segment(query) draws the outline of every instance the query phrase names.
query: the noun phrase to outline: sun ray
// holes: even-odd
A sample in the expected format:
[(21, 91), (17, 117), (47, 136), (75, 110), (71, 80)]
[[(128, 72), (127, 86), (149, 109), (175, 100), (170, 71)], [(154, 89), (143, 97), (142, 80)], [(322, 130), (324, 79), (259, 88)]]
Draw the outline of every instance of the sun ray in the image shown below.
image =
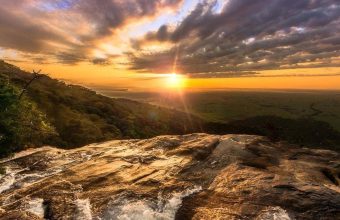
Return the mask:
[(182, 88), (185, 86), (185, 76), (184, 76), (180, 74), (174, 73), (169, 73), (171, 74), (167, 74), (166, 79), (166, 83), (169, 88), (181, 89)]

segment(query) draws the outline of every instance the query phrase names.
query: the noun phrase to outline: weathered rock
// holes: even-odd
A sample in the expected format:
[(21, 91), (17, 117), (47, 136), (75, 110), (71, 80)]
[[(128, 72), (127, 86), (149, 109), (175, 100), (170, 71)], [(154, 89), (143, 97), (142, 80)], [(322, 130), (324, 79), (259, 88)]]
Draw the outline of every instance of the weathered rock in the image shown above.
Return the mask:
[(327, 150), (298, 148), (281, 143), (273, 143), (261, 137), (242, 135), (227, 135), (223, 136), (202, 134), (192, 134), (181, 136), (162, 136), (145, 140), (134, 140), (114, 141), (91, 145), (72, 150), (63, 150), (47, 147), (20, 152), (13, 157), (0, 161), (0, 166), (6, 167), (6, 174), (0, 177), (0, 219), (39, 219), (43, 218), (54, 219), (120, 219), (128, 217), (128, 219), (277, 219), (337, 219), (340, 214), (340, 190), (339, 186), (340, 162), (339, 153)]
[(28, 211), (9, 211), (2, 215), (0, 215), (0, 216), (2, 220), (41, 220), (41, 218), (34, 214)]

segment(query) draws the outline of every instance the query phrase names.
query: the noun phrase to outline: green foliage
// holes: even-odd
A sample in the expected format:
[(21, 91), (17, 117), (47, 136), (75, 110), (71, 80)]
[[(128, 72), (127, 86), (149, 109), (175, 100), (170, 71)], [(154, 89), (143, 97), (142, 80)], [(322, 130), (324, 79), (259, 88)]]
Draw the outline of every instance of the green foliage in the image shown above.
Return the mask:
[[(44, 143), (65, 148), (70, 148), (82, 146), (92, 143), (115, 139), (134, 138), (146, 138), (163, 134), (181, 134), (195, 132), (199, 131), (201, 121), (197, 118), (192, 124), (189, 120), (188, 116), (182, 112), (159, 107), (143, 103), (122, 99), (113, 99), (101, 95), (84, 87), (72, 85), (68, 85), (63, 82), (44, 76), (34, 81), (28, 88), (24, 96), (26, 100), (30, 100), (31, 108), (24, 103), (13, 104), (13, 106), (20, 104), (22, 109), (29, 108), (31, 113), (37, 112), (43, 112), (46, 116), (58, 135), (47, 139)], [(33, 76), (7, 63), (0, 63), (0, 72), (10, 78), (10, 84), (14, 85), (18, 88), (22, 88)], [(12, 97), (11, 102), (15, 102), (18, 92), (10, 92)], [(21, 142), (31, 144), (30, 138), (26, 138)], [(10, 119), (9, 115), (5, 115), (3, 119)], [(15, 123), (8, 127), (19, 127)], [(42, 121), (47, 122), (45, 117)], [(41, 133), (41, 128), (37, 130)], [(16, 106), (12, 109), (18, 109)]]
[[(226, 90), (224, 91), (203, 91), (187, 92), (181, 97), (160, 95), (154, 92), (105, 92), (105, 94), (115, 97), (124, 97), (144, 102), (156, 103), (162, 106), (184, 110), (186, 110), (208, 121), (212, 122), (227, 123), (236, 120), (240, 120), (260, 116), (266, 116), (270, 115), (289, 119), (308, 118), (328, 123), (333, 127), (340, 132), (340, 91), (296, 91), (290, 90), (284, 91), (272, 91), (246, 90), (242, 91), (238, 90)], [(185, 99), (185, 106), (183, 103), (180, 99)]]
[(18, 100), (19, 93), (19, 89), (9, 83), (5, 76), (3, 74), (0, 78), (0, 155), (5, 155), (22, 149), (27, 146), (33, 145), (34, 146), (39, 146), (45, 143), (50, 138), (56, 135), (52, 126), (48, 123), (44, 114), (37, 109), (36, 105), (27, 99)]
[(275, 116), (258, 116), (241, 120), (237, 120), (224, 124), (211, 123), (206, 126), (207, 130), (216, 133), (224, 134), (227, 133), (250, 134), (265, 136), (269, 138), (273, 141), (286, 141), (292, 144), (308, 147), (323, 148), (339, 151), (340, 149), (340, 133), (328, 124), (329, 123), (314, 120), (309, 118), (288, 119)]
[[(112, 99), (80, 86), (68, 85), (63, 82), (44, 76), (33, 82), (29, 87), (22, 100), (18, 99), (20, 89), (34, 76), (4, 62), (0, 62), (0, 155), (17, 151), (27, 146), (37, 147), (46, 144), (67, 148), (77, 147), (92, 143), (115, 139), (134, 138), (145, 138), (165, 134), (181, 134), (197, 132), (207, 132), (223, 134), (232, 133), (252, 134), (263, 135), (275, 140), (284, 140), (289, 142), (306, 146), (329, 148), (339, 150), (340, 142), (340, 134), (325, 122), (314, 120), (324, 115), (317, 114), (315, 108), (326, 108), (321, 105), (310, 105), (310, 101), (306, 101), (309, 110), (288, 108), (284, 103), (293, 102), (292, 106), (300, 107), (296, 102), (305, 98), (295, 99), (288, 95), (273, 99), (275, 103), (269, 103), (265, 100), (270, 100), (278, 95), (264, 94), (258, 95), (238, 94), (216, 94), (194, 94), (186, 100), (190, 111), (208, 120), (204, 121), (198, 117), (173, 109), (169, 109), (125, 99)], [(333, 104), (328, 106), (338, 111), (338, 102), (329, 102)], [(172, 103), (167, 101), (167, 105), (178, 108), (179, 101)], [(269, 114), (275, 109), (276, 114)], [(323, 94), (318, 95), (324, 100)], [(291, 119), (288, 114), (295, 116)], [(206, 121), (215, 121), (210, 124)]]
[[(151, 92), (113, 92), (105, 94), (117, 97), (125, 97), (141, 101), (156, 103), (160, 105), (188, 111), (202, 118), (206, 121), (203, 127), (205, 132), (224, 134), (232, 133), (261, 135), (266, 136), (273, 140), (278, 140), (287, 141), (294, 144), (312, 147), (340, 150), (340, 95), (339, 91), (257, 91), (253, 90), (249, 91), (227, 90), (229, 91), (215, 91), (187, 92), (182, 97), (170, 96), (161, 96), (157, 93)], [(180, 99), (186, 100), (184, 106)]]

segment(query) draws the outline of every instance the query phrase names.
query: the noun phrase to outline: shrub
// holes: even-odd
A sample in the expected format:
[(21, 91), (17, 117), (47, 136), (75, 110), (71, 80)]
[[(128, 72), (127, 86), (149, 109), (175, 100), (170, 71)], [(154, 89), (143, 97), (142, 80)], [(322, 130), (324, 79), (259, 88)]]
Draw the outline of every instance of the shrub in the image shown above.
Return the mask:
[(44, 114), (37, 109), (36, 105), (27, 98), (19, 99), (19, 89), (8, 83), (5, 77), (0, 77), (0, 157), (16, 151), (21, 150), (30, 145), (39, 146), (43, 145), (47, 139), (52, 138), (56, 135), (54, 128), (49, 124)]

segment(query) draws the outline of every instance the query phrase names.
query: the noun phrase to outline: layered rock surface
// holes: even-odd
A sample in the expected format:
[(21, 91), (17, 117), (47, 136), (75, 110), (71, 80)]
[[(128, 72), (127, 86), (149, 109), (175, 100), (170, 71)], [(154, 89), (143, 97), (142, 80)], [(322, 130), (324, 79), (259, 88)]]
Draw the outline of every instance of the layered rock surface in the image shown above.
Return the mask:
[(0, 219), (114, 219), (261, 219), (265, 220), (276, 219), (340, 219), (340, 190), (339, 186), (340, 164), (339, 153), (327, 150), (299, 148), (280, 143), (273, 143), (261, 137), (244, 135), (224, 135), (192, 134), (181, 136), (162, 136), (145, 140), (132, 140), (114, 141), (90, 145), (72, 150), (64, 150), (48, 147), (27, 150), (0, 161), (0, 167), (6, 168), (6, 174), (0, 176)]

